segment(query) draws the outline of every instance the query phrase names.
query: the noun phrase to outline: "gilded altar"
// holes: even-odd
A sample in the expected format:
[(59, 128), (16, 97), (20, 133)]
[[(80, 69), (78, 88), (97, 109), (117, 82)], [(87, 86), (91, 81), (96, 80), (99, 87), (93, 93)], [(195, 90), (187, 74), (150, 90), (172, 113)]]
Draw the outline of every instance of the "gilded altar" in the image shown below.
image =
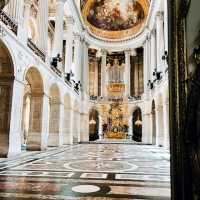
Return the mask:
[(111, 107), (108, 113), (108, 123), (107, 130), (105, 136), (106, 138), (117, 139), (124, 139), (126, 138), (127, 130), (127, 126), (125, 122), (124, 117), (123, 109), (122, 109), (120, 104), (118, 103), (114, 103), (110, 105), (112, 106)]

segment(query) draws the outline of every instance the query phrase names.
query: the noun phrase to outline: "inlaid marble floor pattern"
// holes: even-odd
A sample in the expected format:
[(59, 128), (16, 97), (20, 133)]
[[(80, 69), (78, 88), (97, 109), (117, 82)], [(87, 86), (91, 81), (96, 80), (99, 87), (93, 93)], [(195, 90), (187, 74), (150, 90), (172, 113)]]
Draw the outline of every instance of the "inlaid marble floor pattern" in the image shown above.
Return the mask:
[(157, 147), (146, 145), (122, 144), (105, 144), (81, 144), (73, 146), (68, 146), (57, 149), (50, 150), (45, 153), (28, 154), (27, 157), (12, 161), (0, 160), (0, 199), (11, 200), (37, 200), (42, 199), (47, 200), (102, 200), (127, 199), (142, 200), (146, 199), (157, 200), (170, 200), (170, 174), (169, 170), (170, 166), (169, 157), (169, 153), (161, 147)]

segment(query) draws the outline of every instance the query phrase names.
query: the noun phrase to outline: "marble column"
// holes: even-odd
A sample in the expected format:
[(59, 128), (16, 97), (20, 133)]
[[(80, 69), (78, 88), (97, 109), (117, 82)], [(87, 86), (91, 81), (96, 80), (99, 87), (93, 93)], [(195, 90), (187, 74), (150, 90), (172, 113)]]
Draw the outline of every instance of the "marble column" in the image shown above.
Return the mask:
[(28, 35), (28, 24), (30, 16), (32, 1), (30, 0), (24, 0), (24, 14), (23, 25), (23, 29), (22, 27), (23, 31), (21, 33), (21, 37), (22, 41), (26, 44), (27, 43)]
[(59, 124), (59, 146), (63, 145), (64, 141), (63, 129), (63, 125), (64, 121), (63, 122), (64, 116), (64, 105), (62, 101), (60, 104), (60, 109)]
[(81, 113), (80, 116), (80, 142), (88, 142), (89, 140), (89, 114), (87, 113)]
[(64, 0), (57, 0), (56, 5), (56, 15), (55, 26), (55, 30), (53, 46), (53, 51), (52, 56), (55, 57), (56, 57), (59, 53), (62, 58), (63, 46), (63, 34), (64, 18), (63, 20), (64, 14)]
[(163, 107), (164, 106), (158, 105), (156, 107), (156, 145), (159, 146), (163, 146), (164, 142), (163, 143), (164, 139), (163, 120)]
[(143, 113), (142, 118), (142, 143), (146, 144), (150, 144), (152, 143), (151, 130), (150, 132), (151, 128), (151, 113), (147, 112), (145, 113)]
[(48, 40), (47, 42), (48, 36), (48, 0), (39, 0), (38, 3), (39, 4), (38, 7), (38, 40), (37, 42), (40, 49), (46, 54), (47, 54), (47, 46)]
[(165, 50), (168, 51), (168, 5), (167, 0), (164, 0), (164, 32), (165, 44), (164, 47), (165, 45)]
[(144, 71), (143, 69), (144, 76), (144, 80), (143, 78), (144, 84), (144, 99), (147, 99), (148, 97), (148, 90), (149, 92), (148, 85), (149, 76), (148, 71), (149, 73), (148, 64), (148, 58), (147, 60), (148, 54), (148, 44), (147, 40), (146, 40), (143, 47), (144, 52), (143, 55), (143, 65)]
[[(24, 85), (22, 82), (15, 79), (14, 81), (13, 88), (12, 105), (10, 121), (10, 129), (9, 133), (7, 133), (9, 138), (7, 139), (9, 140), (8, 155), (6, 156), (11, 157), (17, 155), (21, 153), (21, 138), (22, 126), (21, 128), (22, 120), (23, 101), (24, 89)], [(1, 143), (1, 152), (5, 152), (4, 151), (3, 149), (5, 144), (6, 146), (6, 142), (4, 142), (3, 145)], [(1, 136), (2, 136), (6, 135), (1, 133)], [(4, 141), (2, 138), (3, 137), (1, 137), (1, 141)], [(8, 88), (5, 89), (8, 90)], [(0, 95), (1, 97), (1, 93)]]
[[(23, 0), (10, 0), (7, 6), (7, 11), (11, 18), (18, 24), (20, 24), (22, 21), (23, 5)], [(26, 0), (25, 0), (25, 4), (26, 2)]]
[(42, 136), (42, 118), (43, 100), (43, 94), (39, 94), (36, 93), (32, 94), (31, 94), (30, 113), (29, 128), (27, 140), (27, 149), (30, 150), (35, 151), (41, 150)]
[(73, 41), (73, 30), (74, 20), (72, 16), (69, 16), (65, 18), (65, 25), (64, 32), (65, 37), (64, 39), (66, 40), (65, 55), (65, 71), (64, 69), (65, 74), (70, 72), (72, 69), (72, 57)]
[(157, 33), (156, 35), (157, 39), (156, 37), (157, 47), (157, 70), (159, 71), (163, 71), (164, 65), (164, 60), (163, 62), (162, 57), (164, 54), (164, 21), (163, 12), (158, 12), (156, 16), (156, 29)]
[(56, 147), (59, 146), (60, 142), (59, 132), (60, 132), (60, 102), (56, 101), (58, 100), (51, 99), (50, 102), (50, 116), (49, 129), (48, 142), (48, 146), (52, 147)]
[(164, 147), (168, 149), (169, 149), (170, 140), (169, 137), (169, 99), (165, 99), (163, 107), (163, 114), (164, 130)]
[(102, 140), (103, 138), (103, 121), (101, 116), (99, 116), (99, 129), (98, 127), (99, 131), (99, 140)]
[(88, 96), (89, 94), (89, 59), (88, 52), (89, 48), (88, 50), (89, 45), (85, 42), (83, 44), (83, 60), (82, 75), (82, 81), (81, 79), (83, 93), (84, 97)]
[(43, 150), (48, 146), (47, 141), (48, 141), (49, 125), (49, 117), (50, 113), (49, 100), (49, 96), (46, 95), (48, 94), (44, 94), (43, 100), (43, 104), (42, 119), (42, 134), (41, 149)]
[(107, 65), (106, 61), (107, 57), (107, 52), (104, 50), (102, 50), (101, 66), (101, 96), (104, 97), (106, 96), (106, 91), (107, 87), (106, 82), (106, 63)]
[(76, 81), (80, 81), (81, 79), (81, 71), (82, 55), (82, 45), (81, 36), (77, 34), (74, 35), (75, 43), (75, 71), (74, 69), (75, 73), (75, 77)]
[(156, 65), (156, 35), (155, 28), (151, 33), (151, 41), (150, 39), (151, 43), (151, 52), (150, 50), (151, 54), (151, 58), (150, 71), (150, 79), (152, 80), (154, 79), (153, 74), (154, 69), (155, 71)]
[(128, 135), (129, 139), (132, 140), (133, 132), (133, 118), (132, 117), (134, 116), (131, 115), (129, 120), (129, 124)]
[(130, 83), (131, 85), (130, 78), (130, 71), (131, 67), (130, 58), (131, 52), (130, 50), (126, 50), (125, 53), (125, 71), (124, 75), (125, 87), (125, 97), (127, 97), (127, 99), (130, 95)]

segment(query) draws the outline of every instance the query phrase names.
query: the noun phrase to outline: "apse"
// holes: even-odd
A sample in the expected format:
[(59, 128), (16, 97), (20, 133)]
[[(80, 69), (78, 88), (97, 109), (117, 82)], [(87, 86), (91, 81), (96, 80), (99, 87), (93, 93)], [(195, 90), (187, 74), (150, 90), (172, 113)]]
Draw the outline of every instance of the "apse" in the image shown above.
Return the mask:
[(149, 0), (122, 0), (124, 1), (116, 0), (83, 0), (81, 7), (83, 18), (90, 32), (94, 34), (96, 37), (100, 37), (106, 39), (123, 39), (128, 38), (134, 36), (140, 32), (141, 32), (144, 26), (148, 16), (150, 3)]

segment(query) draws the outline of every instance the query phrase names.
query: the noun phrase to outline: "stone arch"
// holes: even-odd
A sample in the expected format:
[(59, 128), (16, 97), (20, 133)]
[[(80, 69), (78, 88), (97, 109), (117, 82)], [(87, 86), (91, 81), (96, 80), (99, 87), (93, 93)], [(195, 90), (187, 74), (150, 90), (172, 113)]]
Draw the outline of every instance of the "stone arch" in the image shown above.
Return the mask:
[(93, 108), (91, 108), (89, 112), (89, 140), (91, 141), (95, 141), (95, 140), (99, 139), (99, 113), (97, 109)]
[(77, 143), (80, 142), (80, 105), (78, 101), (76, 100), (74, 101), (73, 110), (73, 143)]
[(54, 85), (51, 85), (49, 93), (49, 103), (50, 109), (49, 126), (49, 131), (48, 142), (48, 146), (52, 147), (59, 146), (60, 144), (60, 119), (61, 107), (60, 92), (59, 88), (57, 84), (52, 84)]
[(30, 67), (27, 71), (25, 75), (25, 84), (23, 102), (22, 123), (22, 132), (21, 136), (22, 140), (22, 144), (29, 150), (41, 150), (42, 125), (42, 121), (43, 101), (44, 93), (43, 80), (41, 75), (37, 68), (33, 67)]
[(143, 126), (142, 121), (142, 110), (141, 108), (137, 106), (138, 107), (135, 107), (132, 113), (132, 139), (137, 142), (142, 142), (142, 124)]
[(12, 101), (13, 93), (14, 73), (14, 66), (12, 57), (10, 52), (4, 43), (0, 40), (0, 58), (1, 56), (0, 63), (0, 157), (6, 157), (8, 156), (9, 146), (9, 135), (10, 131), (11, 115)]
[(64, 99), (64, 111), (63, 132), (63, 140), (64, 138), (63, 143), (66, 144), (73, 144), (73, 134), (72, 130), (73, 122), (73, 115), (72, 104), (72, 100), (69, 94), (65, 94)]

